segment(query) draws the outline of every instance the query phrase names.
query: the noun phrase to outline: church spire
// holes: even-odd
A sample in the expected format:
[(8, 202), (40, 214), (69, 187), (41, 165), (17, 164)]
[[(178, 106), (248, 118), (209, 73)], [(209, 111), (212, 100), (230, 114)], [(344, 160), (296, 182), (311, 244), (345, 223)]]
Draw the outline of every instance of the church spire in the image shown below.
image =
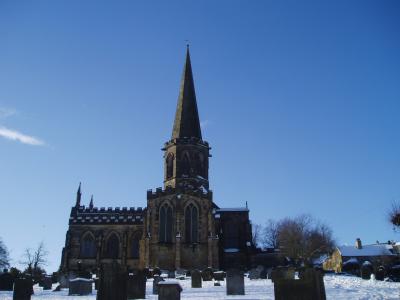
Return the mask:
[(172, 139), (178, 138), (189, 137), (193, 137), (197, 138), (201, 140), (202, 138), (199, 118), (197, 106), (191, 63), (189, 49), (187, 45), (186, 60), (182, 76), (178, 101), (175, 118), (172, 135)]
[(94, 206), (93, 195), (91, 195), (91, 198), (89, 206), (90, 209), (93, 209)]
[(80, 181), (79, 186), (77, 192), (76, 201), (76, 205), (74, 206), (79, 207), (81, 203), (81, 195), (82, 197), (81, 188), (81, 183)]

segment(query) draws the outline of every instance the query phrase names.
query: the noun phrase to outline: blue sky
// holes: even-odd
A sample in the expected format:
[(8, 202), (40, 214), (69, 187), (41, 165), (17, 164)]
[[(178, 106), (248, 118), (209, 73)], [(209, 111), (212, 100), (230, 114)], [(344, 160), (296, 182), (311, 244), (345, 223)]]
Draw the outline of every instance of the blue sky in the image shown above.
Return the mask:
[(400, 167), (399, 113), (400, 109), (400, 6), (398, 1), (184, 1), (144, 2), (130, 1), (1, 1), (0, 6), (0, 198), (1, 205), (0, 235), (8, 246), (15, 264), (19, 260), (25, 247), (34, 247), (43, 239), (50, 253), (48, 271), (56, 270), (59, 263), (70, 211), (79, 181), (83, 184), (83, 203), (87, 205), (92, 193), (97, 206), (146, 206), (146, 190), (162, 186), (162, 145), (170, 138), (184, 58), (186, 40), (190, 40), (192, 60), (200, 117), (203, 124), (203, 136), (212, 146), (210, 181), (215, 201), (222, 207), (242, 206), (248, 201), (252, 222), (263, 223), (270, 218), (276, 219), (308, 212), (331, 226), (339, 243), (353, 244), (358, 236), (366, 243), (399, 238), (385, 218), (392, 202), (400, 199), (399, 171)]

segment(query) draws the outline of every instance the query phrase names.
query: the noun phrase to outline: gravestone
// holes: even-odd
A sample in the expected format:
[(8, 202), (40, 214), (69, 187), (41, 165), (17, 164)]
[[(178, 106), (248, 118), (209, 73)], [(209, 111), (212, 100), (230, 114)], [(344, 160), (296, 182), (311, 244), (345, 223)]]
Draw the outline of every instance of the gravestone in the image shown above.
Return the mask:
[(249, 275), (249, 279), (252, 280), (261, 279), (261, 276), (263, 272), (265, 273), (264, 267), (262, 266), (257, 266), (257, 268), (254, 268), (250, 270)]
[(366, 261), (366, 262), (363, 263), (360, 270), (360, 274), (362, 279), (366, 279), (369, 280), (371, 276), (372, 272), (372, 267), (371, 263), (370, 263)]
[(7, 269), (6, 270), (5, 268), (4, 273), (0, 274), (0, 291), (12, 291), (13, 289), (14, 280), (13, 276), (9, 273)]
[[(283, 267), (279, 267), (274, 269), (273, 269), (271, 273), (271, 278), (272, 282), (275, 282), (275, 280), (285, 279), (289, 280), (290, 279), (294, 279), (295, 275), (295, 269), (293, 268)], [(298, 273), (301, 274), (301, 273), (302, 272)]]
[(191, 273), (191, 287), (194, 288), (202, 288), (202, 277), (201, 272), (197, 270), (193, 270)]
[(312, 269), (307, 269), (300, 273), (301, 275), (299, 280), (292, 279), (280, 278), (276, 278), (274, 282), (274, 290), (275, 300), (326, 300), (326, 297), (322, 272)]
[(86, 295), (90, 295), (92, 292), (92, 285), (93, 281), (89, 279), (83, 278), (79, 278), (79, 277), (69, 281), (69, 294), (67, 295), (77, 295), (81, 296)]
[(32, 280), (30, 279), (16, 279), (14, 285), (13, 300), (30, 300), (33, 293), (33, 287)]
[(201, 273), (203, 282), (204, 281), (212, 281), (213, 277), (213, 272), (211, 268), (208, 268), (204, 269)]
[(117, 262), (112, 264), (102, 265), (100, 269), (99, 288), (97, 294), (97, 300), (126, 300), (127, 298), (126, 293), (127, 273), (125, 268), (122, 268)]
[(161, 272), (162, 273), (160, 269), (157, 267), (153, 269), (152, 274), (154, 277), (156, 275), (161, 276)]
[(378, 267), (378, 268), (375, 275), (375, 279), (381, 281), (383, 281), (385, 276), (385, 268), (382, 266)]
[(158, 287), (158, 293), (159, 291), (158, 298), (160, 300), (180, 300), (180, 295), (182, 291), (182, 287), (180, 286), (178, 282), (170, 281), (166, 281), (162, 282), (159, 282)]
[(214, 286), (221, 286), (221, 283), (219, 281), (215, 281), (217, 282), (214, 282)]
[(238, 269), (231, 269), (227, 271), (226, 283), (227, 291), (227, 295), (243, 295), (245, 294), (244, 281), (244, 276), (243, 271), (242, 271)]
[(160, 276), (156, 275), (155, 277), (154, 275), (153, 284), (153, 293), (154, 295), (158, 295), (158, 286), (159, 282), (161, 282), (165, 280)]
[(143, 299), (145, 298), (146, 290), (146, 282), (147, 280), (146, 275), (144, 271), (138, 270), (135, 274), (131, 275), (128, 276), (127, 283), (127, 299)]
[(224, 281), (226, 275), (225, 272), (221, 271), (218, 271), (213, 273), (214, 280), (219, 281)]
[(175, 278), (175, 271), (168, 271), (168, 278), (173, 279)]
[(99, 286), (99, 278), (95, 278), (93, 279), (94, 283), (94, 289), (97, 290), (98, 290)]
[(43, 286), (43, 290), (48, 290), (52, 289), (52, 277), (50, 276), (46, 276), (42, 279), (41, 284), (42, 288)]

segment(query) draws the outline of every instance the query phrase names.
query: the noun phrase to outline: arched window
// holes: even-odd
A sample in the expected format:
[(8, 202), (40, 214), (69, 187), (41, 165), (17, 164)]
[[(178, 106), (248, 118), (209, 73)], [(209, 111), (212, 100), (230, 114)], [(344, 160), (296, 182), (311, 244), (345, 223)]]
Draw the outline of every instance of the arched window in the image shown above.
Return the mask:
[(165, 204), (160, 208), (159, 221), (159, 241), (163, 243), (168, 243), (172, 242), (172, 209), (169, 205)]
[(111, 234), (107, 241), (106, 248), (106, 257), (109, 258), (117, 259), (119, 256), (119, 241), (118, 236), (114, 233), (112, 234)]
[(187, 243), (196, 243), (198, 240), (198, 211), (197, 207), (192, 204), (191, 204), (186, 207), (185, 212), (185, 239)]
[(190, 173), (190, 160), (188, 152), (185, 152), (182, 157), (182, 163), (181, 165), (182, 175), (189, 175)]
[(140, 234), (136, 233), (138, 234), (133, 235), (132, 239), (131, 240), (131, 258), (138, 259), (140, 254)]
[(170, 153), (167, 157), (166, 162), (166, 178), (169, 179), (173, 177), (173, 169), (174, 159), (174, 155)]
[(88, 233), (84, 235), (82, 240), (81, 241), (80, 256), (83, 258), (95, 258), (96, 256), (96, 249), (95, 240), (92, 234)]

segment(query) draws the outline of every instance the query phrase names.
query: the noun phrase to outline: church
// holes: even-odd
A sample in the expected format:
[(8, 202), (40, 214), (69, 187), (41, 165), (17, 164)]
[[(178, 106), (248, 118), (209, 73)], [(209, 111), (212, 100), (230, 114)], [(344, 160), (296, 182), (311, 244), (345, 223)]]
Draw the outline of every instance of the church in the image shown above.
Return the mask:
[(147, 208), (136, 207), (95, 207), (92, 199), (87, 207), (81, 203), (81, 186), (78, 188), (75, 205), (71, 210), (68, 229), (62, 255), (60, 270), (64, 273), (77, 272), (83, 270), (95, 273), (101, 265), (116, 262), (130, 270), (157, 267), (164, 270), (191, 269), (203, 269), (209, 267), (216, 269), (224, 269), (234, 266), (244, 268), (248, 267), (253, 249), (250, 219), (248, 207), (230, 208), (220, 208), (214, 201), (209, 182), (209, 162), (211, 146), (202, 137), (190, 57), (189, 48), (187, 48), (185, 65), (183, 71), (171, 139), (162, 148), (164, 160), (164, 183), (162, 187), (147, 191)]

